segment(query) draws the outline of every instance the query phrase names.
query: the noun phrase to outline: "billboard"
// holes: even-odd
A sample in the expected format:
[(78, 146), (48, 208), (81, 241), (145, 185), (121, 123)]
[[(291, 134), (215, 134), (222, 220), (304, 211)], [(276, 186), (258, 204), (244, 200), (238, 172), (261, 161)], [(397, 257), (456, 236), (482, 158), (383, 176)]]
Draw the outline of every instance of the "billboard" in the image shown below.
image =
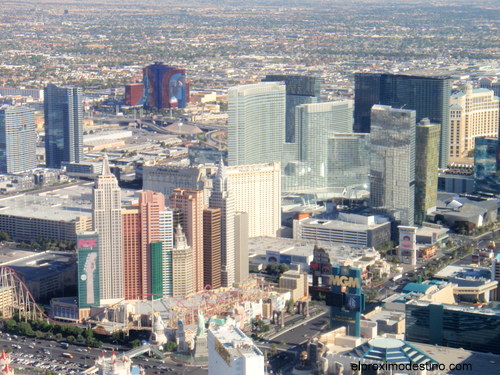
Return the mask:
[(98, 234), (95, 232), (85, 232), (77, 235), (78, 278), (78, 304), (79, 308), (87, 308), (100, 305), (100, 294), (99, 290), (100, 286), (99, 271), (99, 243)]
[(360, 337), (360, 327), (361, 313), (363, 313), (365, 301), (362, 292), (362, 284), (361, 269), (357, 268), (342, 266), (331, 266), (331, 274), (329, 278), (330, 292), (326, 294), (327, 301), (327, 305), (330, 306), (330, 312), (331, 326), (334, 326), (340, 322), (346, 325), (348, 335)]
[(398, 226), (399, 234), (399, 246), (400, 250), (415, 250), (416, 248), (416, 234), (417, 228), (415, 227)]

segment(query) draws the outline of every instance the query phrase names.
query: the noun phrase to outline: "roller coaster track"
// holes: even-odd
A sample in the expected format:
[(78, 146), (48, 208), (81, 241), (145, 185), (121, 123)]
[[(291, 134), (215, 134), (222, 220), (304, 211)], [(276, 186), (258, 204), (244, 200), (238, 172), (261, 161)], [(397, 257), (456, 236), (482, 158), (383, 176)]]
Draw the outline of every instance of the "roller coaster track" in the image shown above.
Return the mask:
[(0, 282), (1, 294), (3, 302), (1, 308), (4, 317), (11, 316), (16, 312), (19, 314), (19, 318), (28, 321), (26, 320), (46, 319), (55, 323), (61, 323), (49, 318), (42, 309), (36, 302), (33, 296), (25, 284), (14, 269), (7, 266), (0, 266)]

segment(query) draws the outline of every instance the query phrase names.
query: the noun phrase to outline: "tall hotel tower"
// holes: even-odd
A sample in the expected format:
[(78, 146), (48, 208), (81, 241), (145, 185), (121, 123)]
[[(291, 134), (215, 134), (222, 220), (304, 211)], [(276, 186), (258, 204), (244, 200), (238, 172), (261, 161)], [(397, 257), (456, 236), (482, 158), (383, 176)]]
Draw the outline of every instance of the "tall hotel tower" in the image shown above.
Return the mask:
[(35, 125), (34, 109), (26, 106), (2, 106), (0, 109), (0, 173), (13, 173), (20, 172), (36, 168), (37, 164), (36, 157), (36, 139), (37, 135)]
[(263, 82), (255, 84), (237, 86), (229, 89), (228, 152), (229, 165), (243, 165), (274, 162), (280, 162), (282, 158), (282, 150), (285, 137), (285, 124), (286, 90), (285, 84), (281, 82)]
[[(170, 197), (170, 209), (182, 211), (182, 227), (186, 234), (187, 244), (191, 249), (193, 254), (194, 270), (194, 274), (191, 274), (195, 281), (195, 291), (203, 290), (204, 286), (203, 263), (203, 219), (204, 197), (204, 190), (199, 190), (175, 189)], [(177, 243), (174, 243), (178, 251)], [(174, 284), (176, 282), (174, 274)]]
[(48, 85), (44, 90), (45, 141), (46, 159), (46, 167), (59, 169), (62, 162), (79, 162), (83, 161), (83, 104), (82, 89), (78, 87), (60, 87), (53, 85)]
[(387, 214), (400, 225), (409, 226), (414, 224), (415, 177), (416, 115), (414, 110), (396, 109), (389, 106), (374, 105), (371, 112), (371, 146), (370, 191), (371, 207)]
[(122, 242), (122, 219), (121, 198), (120, 189), (116, 177), (111, 173), (107, 156), (103, 160), (102, 174), (97, 177), (93, 191), (93, 203), (92, 208), (93, 218), (93, 230), (99, 234), (100, 247), (99, 254), (100, 295), (102, 300), (122, 299), (124, 296)]
[(373, 105), (378, 104), (391, 106), (395, 108), (402, 108), (416, 111), (416, 122), (427, 117), (432, 123), (441, 124), (441, 129), (439, 151), (439, 168), (447, 168), (449, 154), (450, 112), (451, 78), (447, 76), (417, 76), (402, 74), (362, 73), (355, 73), (354, 132), (370, 133), (371, 110)]
[(234, 198), (228, 184), (228, 179), (222, 159), (213, 182), (213, 189), (209, 201), (209, 206), (215, 208), (221, 208), (221, 224), (222, 228), (221, 235), (221, 263), (222, 267), (221, 282), (223, 287), (231, 287), (235, 280), (235, 252), (234, 233), (235, 205)]

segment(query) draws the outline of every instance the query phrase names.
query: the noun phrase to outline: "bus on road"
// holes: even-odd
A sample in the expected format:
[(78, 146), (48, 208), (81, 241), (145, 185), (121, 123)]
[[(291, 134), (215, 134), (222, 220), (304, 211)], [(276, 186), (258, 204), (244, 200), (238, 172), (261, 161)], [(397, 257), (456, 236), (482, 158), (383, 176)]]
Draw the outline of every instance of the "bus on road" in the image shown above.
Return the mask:
[(62, 353), (62, 355), (63, 357), (73, 359), (74, 357), (72, 354), (68, 353)]

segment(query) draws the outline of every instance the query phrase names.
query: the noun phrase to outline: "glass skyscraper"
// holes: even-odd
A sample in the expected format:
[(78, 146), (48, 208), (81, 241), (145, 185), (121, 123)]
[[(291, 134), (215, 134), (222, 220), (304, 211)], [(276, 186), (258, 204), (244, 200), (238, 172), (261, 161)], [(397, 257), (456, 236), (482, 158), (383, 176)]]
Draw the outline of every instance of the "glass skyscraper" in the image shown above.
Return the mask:
[(371, 133), (370, 184), (370, 199), (371, 207), (389, 215), (399, 225), (413, 225), (414, 219), (415, 177), (415, 161), (416, 115), (415, 110), (397, 109), (381, 105), (374, 105), (371, 114)]
[(348, 99), (343, 101), (306, 104), (295, 107), (295, 117), (297, 133), (296, 152), (296, 160), (287, 159), (290, 155), (284, 153), (282, 162), (283, 170), (283, 190), (294, 191), (299, 191), (311, 189), (320, 189), (328, 187), (328, 165), (329, 145), (328, 140), (336, 134), (352, 132), (353, 112), (353, 101)]
[(282, 82), (262, 82), (256, 84), (236, 86), (229, 89), (229, 97), (228, 144), (228, 159), (229, 165), (243, 165), (276, 162), (280, 162), (282, 157), (282, 150), (284, 142), (285, 128), (285, 103), (286, 88)]
[(371, 109), (373, 105), (378, 104), (387, 105), (396, 108), (416, 110), (416, 120), (419, 121), (424, 118), (428, 118), (433, 123), (441, 124), (439, 152), (440, 152), (439, 167), (444, 168), (448, 165), (450, 120), (449, 115), (449, 107), (451, 91), (451, 78), (444, 76), (417, 76), (398, 74), (366, 73), (355, 73), (355, 97), (354, 132), (369, 133), (371, 124)]
[(26, 106), (2, 106), (0, 109), (0, 173), (13, 173), (25, 171), (36, 168), (37, 164), (36, 155), (36, 136), (34, 110)]
[(295, 118), (295, 107), (303, 104), (316, 103), (320, 101), (321, 81), (319, 77), (292, 75), (268, 75), (262, 80), (265, 82), (284, 82), (286, 86), (286, 114), (285, 143), (295, 143), (297, 140), (297, 132)]
[(45, 141), (46, 159), (46, 167), (60, 169), (62, 162), (74, 162), (79, 163), (83, 161), (83, 104), (82, 89), (78, 87), (60, 87), (53, 85), (48, 85), (44, 90)]
[(479, 137), (475, 139), (474, 164), (474, 170), (475, 190), (478, 191), (488, 193), (500, 194), (500, 145), (499, 138), (493, 137)]
[(425, 220), (426, 215), (436, 208), (437, 196), (438, 169), (439, 151), (440, 124), (431, 124), (428, 119), (423, 119), (418, 124), (416, 128), (416, 155), (418, 155), (415, 168), (415, 223), (420, 224)]
[(370, 141), (369, 134), (355, 133), (338, 133), (328, 140), (328, 187), (339, 187), (346, 188), (349, 196), (352, 189), (369, 190), (369, 171), (370, 149)]

